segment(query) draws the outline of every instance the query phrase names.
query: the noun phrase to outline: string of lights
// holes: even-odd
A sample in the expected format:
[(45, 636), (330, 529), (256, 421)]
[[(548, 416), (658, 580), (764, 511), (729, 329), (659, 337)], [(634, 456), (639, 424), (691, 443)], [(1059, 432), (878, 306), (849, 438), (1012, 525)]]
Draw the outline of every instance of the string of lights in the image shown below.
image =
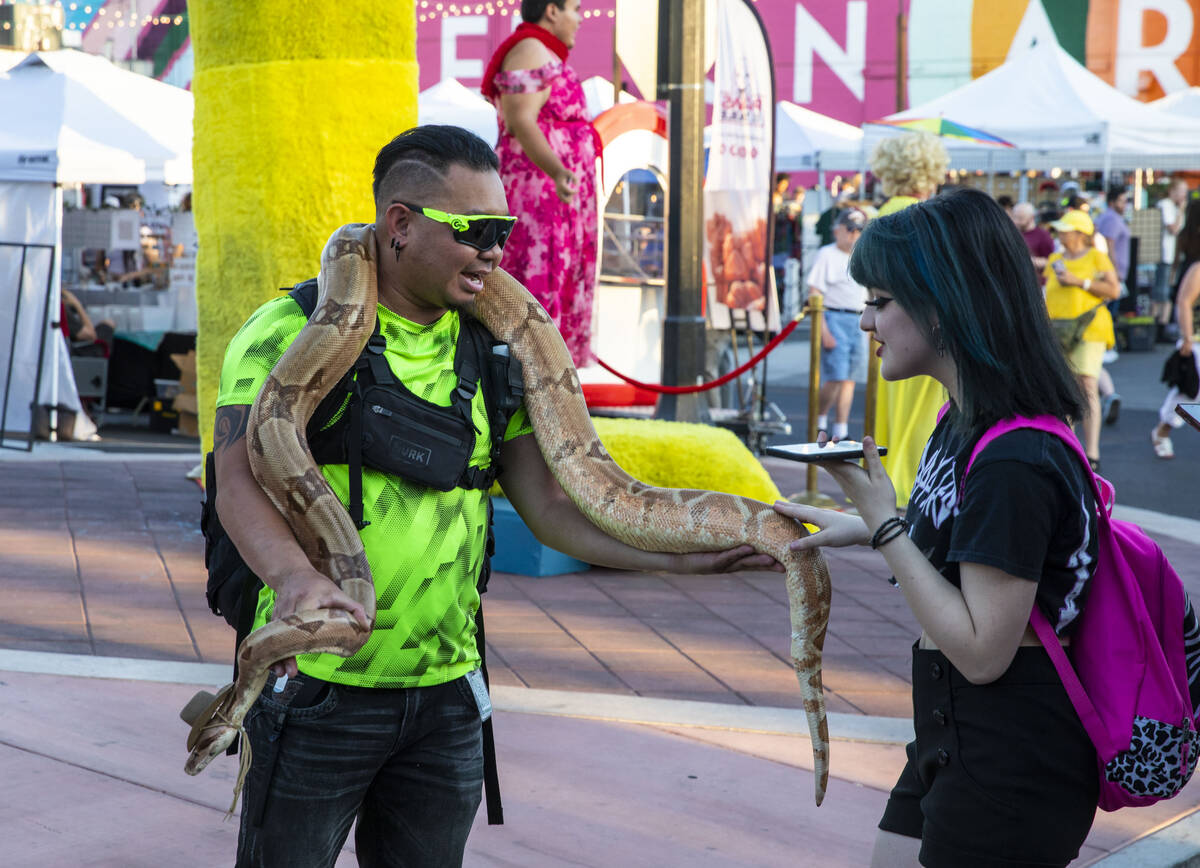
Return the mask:
[[(64, 29), (83, 31), (90, 26), (103, 27), (110, 29), (125, 27), (141, 29), (147, 27), (174, 27), (183, 26), (185, 22), (185, 15), (129, 15), (122, 9), (109, 10), (103, 1), (89, 3), (85, 2), (54, 0), (51, 2), (30, 2), (24, 5), (58, 9), (77, 15), (96, 16), (88, 21), (69, 21), (64, 24)], [(15, 0), (0, 0), (0, 5), (19, 5)]]
[[(520, 0), (491, 0), (481, 3), (464, 3), (442, 2), (442, 0), (417, 0), (418, 22), (423, 23), (434, 20), (471, 15), (518, 14), (520, 7)], [(585, 20), (604, 17), (614, 18), (616, 13), (612, 10), (584, 10), (580, 16)]]
[[(184, 25), (184, 15), (138, 16), (125, 14), (120, 8), (111, 13), (102, 3), (91, 4), (56, 0), (50, 2), (35, 4), (59, 8), (73, 12), (82, 11), (86, 16), (96, 12), (97, 16), (90, 24), (111, 29), (122, 27), (138, 28), (151, 27), (175, 27)], [(520, 0), (490, 0), (480, 3), (459, 3), (440, 0), (417, 0), (415, 5), (420, 23), (449, 18), (470, 15), (511, 15), (519, 13)], [(584, 20), (606, 18), (615, 19), (615, 10), (585, 10), (580, 14)], [(67, 29), (86, 29), (90, 23), (70, 22), (66, 25)], [(11, 5), (16, 0), (0, 0), (0, 5)]]

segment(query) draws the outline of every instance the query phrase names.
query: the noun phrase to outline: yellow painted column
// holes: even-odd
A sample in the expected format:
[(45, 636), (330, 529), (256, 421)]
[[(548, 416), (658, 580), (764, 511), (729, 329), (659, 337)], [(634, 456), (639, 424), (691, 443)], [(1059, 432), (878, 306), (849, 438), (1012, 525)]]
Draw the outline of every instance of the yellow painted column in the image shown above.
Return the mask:
[(189, 0), (189, 21), (195, 56), (194, 186), (193, 205), (198, 236), (196, 287), (199, 318), (197, 346), (199, 417), (204, 452), (210, 449), (220, 367), (228, 341), (253, 310), (284, 288), (316, 274), (323, 243), (340, 224), (374, 221), (371, 185), (374, 156), (389, 139), (417, 123), (418, 69), (416, 59), (415, 0), (342, 0), (334, 6), (267, 0), (231, 3), (226, 0)]

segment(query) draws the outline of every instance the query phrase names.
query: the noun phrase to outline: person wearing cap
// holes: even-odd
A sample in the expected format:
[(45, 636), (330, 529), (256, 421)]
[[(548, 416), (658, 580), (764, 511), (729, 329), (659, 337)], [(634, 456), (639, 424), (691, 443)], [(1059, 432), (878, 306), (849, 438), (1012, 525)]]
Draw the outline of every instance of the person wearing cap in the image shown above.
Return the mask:
[[(832, 221), (833, 243), (820, 248), (808, 277), (810, 295), (822, 296), (824, 310), (822, 320), (818, 430), (820, 439), (842, 440), (848, 437), (848, 423), (856, 381), (865, 380), (867, 359), (867, 337), (858, 325), (868, 294), (866, 289), (849, 276), (849, 255), (868, 220), (860, 209), (843, 209)], [(828, 419), (831, 409), (835, 410), (835, 420), (831, 432)]]
[(834, 243), (832, 227), (834, 220), (842, 211), (846, 209), (857, 194), (857, 189), (852, 183), (842, 186), (830, 207), (821, 213), (814, 228), (822, 247)]
[(1120, 288), (1112, 260), (1093, 246), (1094, 226), (1090, 217), (1081, 211), (1071, 210), (1051, 224), (1064, 250), (1049, 256), (1045, 270), (1047, 311), (1051, 319), (1061, 321), (1072, 320), (1091, 314), (1091, 319), (1078, 342), (1073, 347), (1064, 347), (1071, 367), (1078, 379), (1087, 401), (1087, 411), (1081, 420), (1085, 450), (1094, 470), (1099, 468), (1101, 411), (1098, 383), (1105, 351), (1115, 345), (1113, 322), (1106, 303), (1119, 297)]

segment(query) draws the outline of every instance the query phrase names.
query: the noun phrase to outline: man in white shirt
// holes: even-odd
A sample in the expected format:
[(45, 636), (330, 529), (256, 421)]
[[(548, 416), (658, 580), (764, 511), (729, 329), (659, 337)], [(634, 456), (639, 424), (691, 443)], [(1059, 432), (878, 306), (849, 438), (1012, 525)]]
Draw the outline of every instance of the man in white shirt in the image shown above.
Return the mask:
[[(833, 441), (848, 438), (848, 421), (853, 399), (855, 383), (866, 376), (868, 337), (858, 326), (867, 297), (867, 290), (852, 280), (848, 272), (849, 255), (866, 224), (866, 215), (859, 209), (845, 209), (833, 221), (834, 242), (820, 248), (808, 277), (810, 295), (819, 295), (823, 298), (824, 312), (822, 322), (818, 429), (828, 434)], [(831, 409), (835, 414), (835, 422), (830, 430), (828, 418)]]
[(1170, 297), (1171, 271), (1174, 264), (1176, 251), (1176, 237), (1182, 227), (1184, 216), (1184, 206), (1189, 192), (1187, 181), (1179, 176), (1171, 180), (1168, 190), (1168, 195), (1156, 204), (1162, 215), (1162, 243), (1161, 260), (1156, 267), (1155, 283), (1152, 294), (1152, 314), (1160, 326), (1170, 322), (1172, 317), (1172, 306)]

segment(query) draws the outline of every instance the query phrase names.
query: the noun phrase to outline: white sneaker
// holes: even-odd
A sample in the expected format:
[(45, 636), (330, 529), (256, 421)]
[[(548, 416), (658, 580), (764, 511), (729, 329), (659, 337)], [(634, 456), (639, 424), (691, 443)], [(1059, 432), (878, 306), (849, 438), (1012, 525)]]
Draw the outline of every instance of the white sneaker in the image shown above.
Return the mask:
[(1102, 363), (1105, 365), (1109, 365), (1115, 363), (1119, 358), (1119, 353), (1114, 349), (1110, 349), (1105, 352), (1102, 359)]
[(1156, 457), (1163, 459), (1170, 459), (1174, 457), (1173, 444), (1169, 436), (1159, 436), (1156, 428), (1151, 430), (1151, 437), (1152, 443)]

